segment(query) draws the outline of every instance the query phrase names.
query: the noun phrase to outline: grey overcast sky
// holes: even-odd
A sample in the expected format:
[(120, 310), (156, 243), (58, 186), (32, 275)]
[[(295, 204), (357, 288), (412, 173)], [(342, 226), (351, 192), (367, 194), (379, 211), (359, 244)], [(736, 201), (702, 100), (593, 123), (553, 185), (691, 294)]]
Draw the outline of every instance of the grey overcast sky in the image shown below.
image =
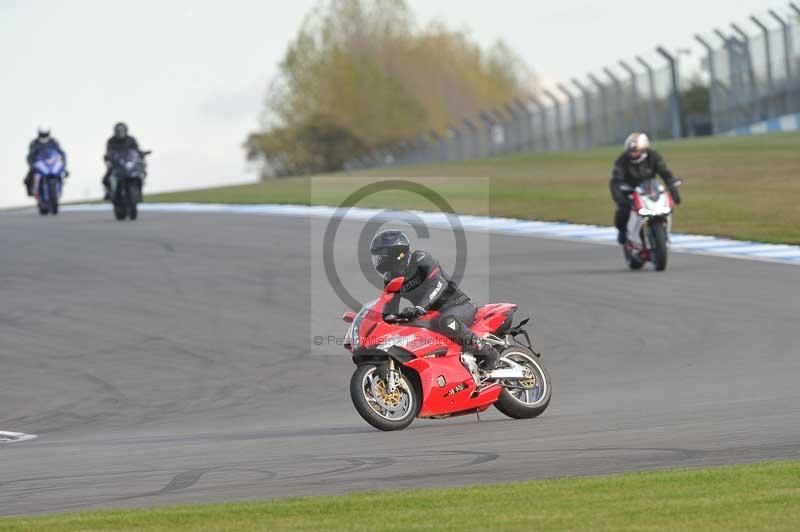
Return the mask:
[[(257, 124), (265, 90), (291, 38), (316, 0), (269, 1), (241, 0), (138, 0), (133, 3), (84, 0), (0, 0), (0, 207), (29, 203), (20, 184), (26, 168), (23, 156), (39, 122), (47, 122), (68, 153), (71, 177), (65, 190), (65, 200), (99, 196), (103, 146), (115, 120), (126, 120), (143, 147), (154, 149), (147, 191), (171, 190), (254, 180), (255, 176), (247, 172), (240, 143)], [(652, 50), (657, 43), (672, 49), (693, 45), (692, 35), (737, 21), (755, 33), (747, 15), (775, 8), (785, 13), (787, 2), (771, 0), (675, 0), (668, 2), (561, 0), (554, 2), (526, 0), (410, 0), (420, 23), (441, 20), (453, 28), (468, 29), (477, 40), (487, 45), (500, 37), (507, 41), (546, 82), (557, 81), (615, 64), (617, 60)], [(699, 62), (697, 51), (689, 61)]]

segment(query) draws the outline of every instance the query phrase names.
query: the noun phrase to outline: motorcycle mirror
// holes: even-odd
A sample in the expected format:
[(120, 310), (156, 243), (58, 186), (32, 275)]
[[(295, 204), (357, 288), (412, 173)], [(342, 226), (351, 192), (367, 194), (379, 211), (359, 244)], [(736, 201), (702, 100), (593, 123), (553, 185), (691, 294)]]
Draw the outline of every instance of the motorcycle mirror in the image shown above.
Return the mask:
[(681, 186), (683, 184), (683, 180), (679, 178), (677, 179), (676, 179), (670, 184), (675, 187)]
[(393, 279), (386, 285), (385, 289), (387, 292), (394, 293), (398, 292), (402, 288), (404, 281), (404, 277), (398, 277)]
[(147, 151), (142, 151), (141, 154), (143, 156), (147, 156), (151, 154), (152, 152), (152, 150), (145, 150)]
[(352, 323), (356, 317), (356, 313), (352, 311), (346, 311), (342, 316), (342, 320), (347, 323)]

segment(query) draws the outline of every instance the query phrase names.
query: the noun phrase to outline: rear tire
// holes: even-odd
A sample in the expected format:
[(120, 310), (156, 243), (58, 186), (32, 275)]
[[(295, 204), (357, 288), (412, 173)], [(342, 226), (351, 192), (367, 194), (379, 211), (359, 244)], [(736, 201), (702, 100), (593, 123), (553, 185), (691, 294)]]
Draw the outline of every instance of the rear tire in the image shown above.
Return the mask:
[(126, 210), (124, 206), (120, 205), (116, 202), (114, 205), (114, 212), (116, 220), (121, 221), (125, 220), (126, 216)]
[(58, 214), (59, 204), (58, 183), (56, 179), (49, 179), (47, 183), (49, 200), (49, 209), (50, 213), (54, 215)]
[[(421, 403), (420, 397), (414, 386), (405, 376), (398, 372), (400, 379), (398, 387), (401, 393), (401, 402), (405, 407), (401, 409), (400, 415), (395, 419), (389, 419), (386, 414), (382, 414), (377, 410), (381, 408), (373, 399), (371, 383), (375, 378), (380, 379), (376, 365), (365, 364), (357, 367), (350, 380), (350, 391), (351, 399), (356, 410), (365, 421), (376, 428), (385, 431), (402, 430), (412, 423), (419, 411)], [(372, 400), (368, 401), (368, 395)], [(402, 398), (406, 398), (404, 404)]]
[(654, 244), (653, 255), (654, 255), (653, 260), (656, 271), (664, 271), (667, 266), (667, 258), (668, 254), (665, 229), (663, 223), (656, 223), (651, 226), (652, 235)]
[(520, 346), (513, 346), (504, 350), (500, 358), (508, 357), (515, 362), (525, 365), (532, 369), (536, 378), (535, 388), (530, 390), (538, 389), (538, 396), (533, 397), (531, 401), (527, 401), (529, 392), (519, 391), (521, 398), (514, 395), (508, 389), (504, 388), (494, 406), (502, 413), (509, 417), (516, 419), (530, 419), (540, 415), (548, 408), (551, 398), (552, 390), (551, 379), (549, 373), (540, 360), (531, 350)]
[(632, 256), (631, 252), (629, 250), (626, 246), (623, 246), (623, 250), (627, 264), (631, 270), (638, 270), (642, 268), (644, 264), (644, 262)]

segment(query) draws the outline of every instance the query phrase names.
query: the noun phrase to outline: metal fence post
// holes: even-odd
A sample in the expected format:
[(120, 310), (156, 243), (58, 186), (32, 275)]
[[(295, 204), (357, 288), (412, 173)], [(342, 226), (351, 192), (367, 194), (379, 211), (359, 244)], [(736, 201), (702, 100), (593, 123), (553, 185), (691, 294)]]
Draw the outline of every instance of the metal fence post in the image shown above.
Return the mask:
[(518, 111), (521, 113), (522, 127), (524, 138), (523, 144), (521, 146), (521, 151), (534, 151), (533, 136), (532, 114), (527, 105), (521, 99), (517, 98), (514, 103)]
[(633, 68), (626, 62), (620, 59), (618, 63), (623, 70), (629, 75), (631, 86), (634, 112), (633, 117), (633, 130), (637, 131), (641, 131), (640, 104), (640, 97), (638, 87), (638, 83), (637, 74)]
[(624, 109), (622, 85), (621, 85), (620, 81), (609, 68), (604, 68), (604, 72), (614, 85), (616, 93), (616, 120), (615, 118), (616, 126), (616, 136), (615, 141), (620, 141), (625, 139), (625, 130)]
[(791, 28), (788, 22), (781, 17), (773, 10), (769, 10), (769, 15), (781, 25), (782, 33), (782, 41), (784, 52), (784, 61), (785, 77), (783, 85), (784, 97), (784, 111), (780, 114), (790, 113), (792, 110), (792, 61)]
[(601, 109), (602, 113), (600, 117), (603, 129), (602, 130), (603, 136), (600, 144), (611, 144), (611, 137), (609, 123), (609, 116), (608, 111), (609, 105), (607, 95), (606, 86), (595, 76), (593, 74), (589, 74), (588, 76), (598, 89), (601, 101)]
[(485, 112), (479, 113), (479, 117), (483, 123), (484, 135), (487, 144), (487, 148), (484, 153), (489, 157), (495, 156), (495, 146), (493, 137), (493, 133), (494, 123), (490, 116)]
[(772, 62), (772, 58), (769, 28), (765, 25), (755, 16), (750, 15), (750, 19), (762, 32), (765, 45), (765, 50), (767, 85), (767, 91), (768, 95), (765, 103), (765, 107), (767, 111), (768, 117), (778, 116), (773, 99), (776, 92), (773, 75)]
[(577, 120), (577, 109), (574, 95), (564, 84), (560, 83), (556, 87), (567, 97), (569, 104), (569, 119), (571, 126), (567, 128), (569, 139), (570, 137), (569, 146), (572, 149), (578, 149)]
[(469, 149), (470, 147), (470, 152), (466, 159), (478, 159), (480, 156), (480, 140), (477, 127), (471, 120), (464, 118), (466, 119), (462, 119), (462, 123), (466, 126), (469, 132), (470, 138)]
[(527, 96), (530, 100), (537, 108), (539, 115), (541, 130), (542, 147), (544, 152), (550, 151), (549, 134), (548, 129), (546, 108), (537, 97), (531, 95)]
[(490, 112), (490, 117), (492, 117), (495, 123), (493, 131), (493, 136), (496, 136), (498, 130), (500, 131), (501, 143), (497, 143), (497, 154), (501, 153), (506, 154), (510, 152), (510, 142), (513, 136), (510, 131), (511, 129), (505, 117), (497, 108), (493, 108)]
[(670, 115), (671, 125), (671, 130), (672, 138), (679, 138), (683, 136), (682, 121), (682, 115), (680, 99), (680, 90), (678, 80), (678, 75), (676, 63), (674, 58), (664, 47), (660, 46), (655, 49), (663, 57), (668, 61), (671, 73)]
[(453, 147), (449, 154), (449, 161), (459, 161), (464, 159), (463, 150), (462, 134), (453, 124), (449, 124), (446, 129), (446, 135)]
[(655, 75), (652, 66), (644, 60), (641, 56), (637, 56), (635, 60), (645, 68), (648, 76), (648, 86), (650, 95), (648, 99), (648, 125), (650, 129), (649, 135), (654, 137), (657, 136), (658, 128), (658, 122), (656, 109), (655, 105), (657, 94), (655, 87)]
[(517, 152), (522, 150), (522, 139), (523, 135), (521, 117), (514, 107), (512, 101), (503, 106), (507, 115), (510, 117), (511, 122), (510, 129), (513, 130), (513, 142), (509, 142), (509, 152)]
[(737, 33), (744, 44), (745, 53), (745, 57), (749, 82), (749, 91), (751, 110), (751, 118), (755, 123), (764, 117), (760, 111), (760, 99), (753, 66), (752, 55), (749, 36), (735, 23), (731, 23), (731, 28)]
[(578, 79), (571, 79), (572, 83), (581, 93), (584, 100), (585, 124), (585, 148), (588, 149), (593, 146), (593, 140), (591, 106), (591, 93)]
[(696, 33), (695, 40), (706, 50), (707, 56), (707, 65), (709, 73), (709, 101), (712, 129), (712, 134), (715, 135), (720, 132), (717, 113), (718, 106), (719, 90), (719, 86), (716, 73), (716, 68), (714, 56), (714, 51), (710, 44), (700, 35)]
[(544, 90), (543, 93), (550, 101), (552, 105), (552, 109), (554, 110), (554, 118), (556, 133), (556, 141), (557, 145), (554, 147), (554, 151), (562, 151), (564, 148), (561, 111), (559, 99), (549, 90)]

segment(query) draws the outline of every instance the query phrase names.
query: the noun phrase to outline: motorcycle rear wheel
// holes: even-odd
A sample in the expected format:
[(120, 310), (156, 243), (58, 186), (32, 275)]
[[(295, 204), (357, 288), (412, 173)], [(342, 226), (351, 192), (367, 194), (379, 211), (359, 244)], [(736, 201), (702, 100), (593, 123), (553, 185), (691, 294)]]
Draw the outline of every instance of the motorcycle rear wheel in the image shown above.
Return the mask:
[[(386, 382), (381, 378), (376, 365), (365, 364), (357, 367), (350, 380), (350, 391), (351, 399), (356, 410), (365, 421), (376, 428), (385, 431), (401, 430), (409, 426), (418, 413), (421, 402), (416, 390), (406, 377), (401, 374), (394, 394), (386, 393)], [(393, 403), (391, 410), (386, 407), (387, 403)]]
[(546, 410), (550, 403), (552, 391), (551, 379), (549, 373), (539, 358), (529, 349), (519, 346), (512, 346), (501, 352), (501, 366), (503, 358), (507, 358), (513, 362), (525, 366), (533, 372), (534, 378), (527, 389), (514, 389), (504, 388), (494, 406), (501, 412), (507, 416), (516, 419), (527, 419), (539, 416)]

